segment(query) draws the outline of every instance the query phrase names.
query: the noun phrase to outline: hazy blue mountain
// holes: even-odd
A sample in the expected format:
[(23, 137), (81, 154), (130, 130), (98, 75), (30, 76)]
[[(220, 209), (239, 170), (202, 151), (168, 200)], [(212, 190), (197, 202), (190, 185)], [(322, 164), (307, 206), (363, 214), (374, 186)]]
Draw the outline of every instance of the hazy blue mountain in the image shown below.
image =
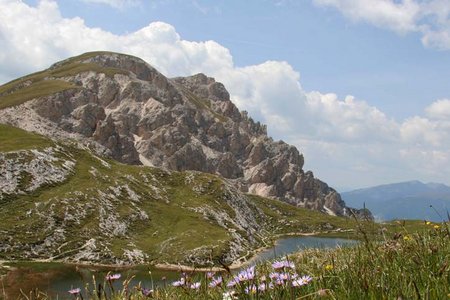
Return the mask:
[(376, 219), (381, 220), (404, 219), (423, 219), (437, 221), (442, 221), (443, 218), (447, 220), (447, 210), (450, 210), (450, 187), (439, 183), (423, 183), (419, 181), (409, 181), (400, 183), (388, 184), (341, 193), (342, 198), (346, 203), (346, 205), (357, 208), (362, 208), (365, 202), (366, 208), (370, 209)]

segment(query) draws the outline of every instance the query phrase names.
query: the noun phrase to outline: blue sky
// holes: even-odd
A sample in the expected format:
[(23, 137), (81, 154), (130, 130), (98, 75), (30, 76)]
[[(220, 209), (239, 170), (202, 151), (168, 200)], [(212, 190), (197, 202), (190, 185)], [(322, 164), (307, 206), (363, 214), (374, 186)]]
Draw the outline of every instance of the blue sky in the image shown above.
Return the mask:
[[(265, 0), (235, 1), (189, 1), (183, 0), (147, 1), (117, 8), (99, 3), (90, 3), (74, 0), (59, 1), (63, 16), (70, 17), (82, 16), (88, 26), (99, 27), (118, 34), (135, 31), (155, 21), (164, 21), (174, 26), (183, 39), (194, 41), (214, 40), (229, 49), (237, 66), (245, 66), (257, 64), (269, 60), (280, 60), (289, 62), (302, 76), (302, 84), (305, 89), (334, 92), (342, 97), (348, 94), (375, 104), (383, 111), (400, 120), (423, 111), (430, 101), (450, 95), (450, 66), (450, 52), (427, 49), (421, 44), (419, 34), (413, 33), (401, 35), (363, 23), (356, 23), (347, 19), (335, 9), (318, 7), (310, 1), (273, 1)], [(32, 3), (38, 1), (26, 1)]]
[[(0, 83), (45, 67), (57, 60), (86, 51), (99, 49), (126, 52), (140, 56), (169, 76), (186, 75), (203, 72), (225, 83), (238, 107), (249, 111), (250, 115), (268, 124), (270, 134), (295, 145), (305, 154), (307, 168), (332, 185), (342, 189), (413, 179), (449, 183), (450, 172), (441, 168), (450, 164), (449, 144), (445, 141), (450, 137), (450, 0), (360, 0), (245, 1), (165, 0), (143, 1), (98, 0), (30, 1), (0, 0), (0, 16), (4, 21), (0, 28), (0, 44), (6, 51), (0, 57)], [(15, 20), (22, 14), (20, 26)], [(33, 28), (44, 23), (42, 30)]]

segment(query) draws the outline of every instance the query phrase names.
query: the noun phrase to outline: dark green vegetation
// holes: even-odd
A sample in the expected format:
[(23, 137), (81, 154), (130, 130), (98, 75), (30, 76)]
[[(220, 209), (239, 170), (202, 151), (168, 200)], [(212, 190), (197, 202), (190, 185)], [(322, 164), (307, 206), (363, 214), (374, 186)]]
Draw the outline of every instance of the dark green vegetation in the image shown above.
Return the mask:
[(90, 52), (63, 61), (46, 70), (31, 74), (12, 81), (0, 86), (0, 109), (19, 105), (34, 98), (50, 95), (62, 91), (79, 88), (78, 86), (70, 82), (64, 81), (64, 77), (76, 75), (85, 72), (91, 72), (103, 73), (107, 76), (113, 76), (116, 74), (125, 74), (124, 70), (113, 68), (108, 68), (102, 67), (94, 63), (83, 63), (81, 62), (95, 56), (103, 52)]

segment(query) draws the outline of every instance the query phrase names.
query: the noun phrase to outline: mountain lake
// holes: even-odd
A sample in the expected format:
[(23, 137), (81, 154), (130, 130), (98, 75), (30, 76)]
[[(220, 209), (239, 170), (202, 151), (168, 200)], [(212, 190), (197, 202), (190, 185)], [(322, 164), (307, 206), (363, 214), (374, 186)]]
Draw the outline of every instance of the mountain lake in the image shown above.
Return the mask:
[[(73, 288), (81, 288), (83, 295), (87, 298), (85, 294), (84, 287), (88, 284), (91, 290), (93, 286), (93, 275), (97, 279), (96, 286), (100, 283), (104, 284), (104, 278), (109, 271), (112, 274), (121, 273), (121, 279), (114, 281), (114, 287), (118, 289), (122, 287), (123, 281), (132, 276), (134, 276), (130, 283), (130, 287), (138, 285), (140, 282), (142, 287), (149, 288), (159, 286), (168, 285), (180, 277), (179, 271), (169, 271), (152, 268), (144, 265), (132, 267), (105, 267), (85, 265), (79, 265), (59, 263), (35, 263), (25, 262), (23, 263), (11, 263), (11, 268), (7, 273), (1, 277), (0, 288), (0, 295), (5, 296), (9, 299), (16, 299), (23, 294), (29, 295), (32, 290), (37, 289), (52, 298), (67, 298), (69, 295), (67, 291)], [(358, 241), (348, 239), (310, 236), (295, 236), (281, 238), (276, 241), (274, 246), (259, 252), (256, 256), (249, 260), (248, 264), (253, 264), (283, 256), (303, 249), (312, 248), (332, 248), (340, 246), (351, 246), (356, 245)]]

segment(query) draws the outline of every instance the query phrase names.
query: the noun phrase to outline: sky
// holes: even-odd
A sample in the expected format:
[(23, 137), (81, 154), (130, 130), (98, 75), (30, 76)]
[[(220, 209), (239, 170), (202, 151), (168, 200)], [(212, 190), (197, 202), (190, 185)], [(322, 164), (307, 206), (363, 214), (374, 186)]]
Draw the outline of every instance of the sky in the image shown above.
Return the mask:
[(450, 0), (218, 0), (214, 1), (198, 0), (0, 0), (0, 84), (47, 67), (59, 60), (89, 51), (106, 50), (127, 53), (140, 57), (169, 77), (192, 75), (201, 72), (225, 84), (235, 104), (255, 119), (267, 124), (270, 135), (296, 146), (305, 155), (305, 169), (313, 171), (316, 176), (341, 191), (381, 184), (412, 180), (450, 184)]

